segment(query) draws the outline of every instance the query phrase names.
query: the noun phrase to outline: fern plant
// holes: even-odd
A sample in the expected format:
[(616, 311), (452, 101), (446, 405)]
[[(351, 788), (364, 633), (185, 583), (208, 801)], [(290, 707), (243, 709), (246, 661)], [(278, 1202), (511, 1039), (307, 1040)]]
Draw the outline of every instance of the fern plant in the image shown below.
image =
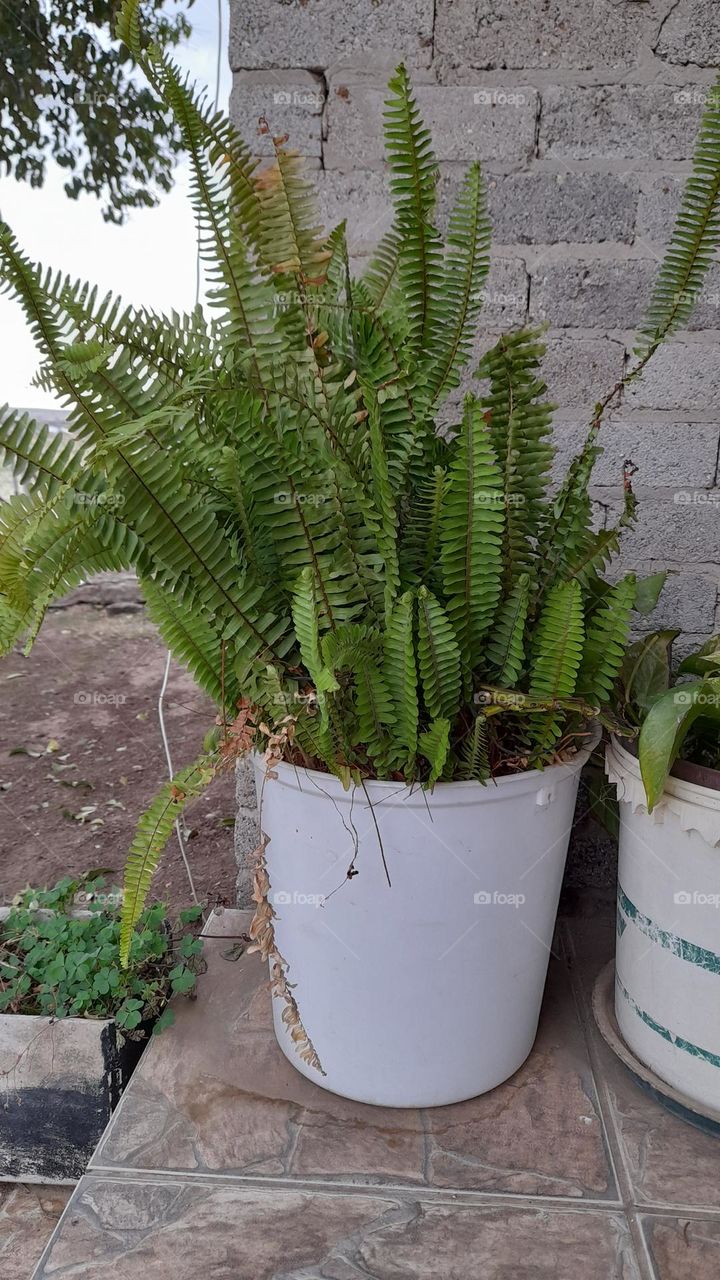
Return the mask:
[[(523, 329), (500, 338), (480, 362), (478, 390), (449, 411), (472, 348), (489, 261), (490, 233), (481, 168), (471, 166), (451, 216), (446, 244), (433, 223), (437, 166), (403, 66), (391, 79), (384, 125), (396, 220), (362, 277), (351, 276), (343, 224), (328, 233), (319, 227), (313, 190), (284, 140), (274, 139), (274, 160), (261, 168), (223, 116), (209, 111), (166, 54), (143, 43), (135, 0), (125, 0), (118, 32), (177, 121), (188, 153), (201, 251), (210, 281), (208, 312), (163, 316), (130, 307), (30, 262), (7, 227), (0, 236), (0, 269), (5, 288), (20, 300), (42, 353), (39, 381), (68, 407), (69, 444), (8, 409), (0, 420), (0, 451), (27, 491), (0, 506), (0, 641), (4, 650), (36, 635), (49, 602), (95, 571), (135, 567), (160, 634), (218, 706), (218, 722), (198, 761), (169, 784), (142, 818), (127, 867), (124, 949), (174, 819), (223, 762), (269, 736), (275, 752), (353, 783), (374, 777), (431, 784), (443, 779), (477, 780), (553, 762), (585, 741), (593, 718), (615, 724), (608, 702), (622, 659), (637, 587), (632, 575), (610, 585), (603, 575), (636, 506), (628, 479), (623, 514), (614, 528), (594, 529), (589, 488), (603, 412), (619, 388), (600, 401), (582, 449), (556, 492), (551, 488), (551, 407), (540, 371), (543, 349), (540, 330)], [(717, 213), (720, 131), (714, 97), (703, 126), (698, 163), (655, 297), (635, 373), (685, 312), (672, 299), (675, 283), (695, 295), (720, 233)], [(438, 431), (442, 402), (452, 430)]]

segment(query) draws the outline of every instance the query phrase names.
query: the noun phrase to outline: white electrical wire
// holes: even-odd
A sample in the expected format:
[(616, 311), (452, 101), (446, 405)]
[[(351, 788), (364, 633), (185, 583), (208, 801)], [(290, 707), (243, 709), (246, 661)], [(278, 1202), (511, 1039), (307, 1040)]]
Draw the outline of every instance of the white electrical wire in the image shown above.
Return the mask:
[[(170, 779), (175, 775), (164, 716), (164, 701), (169, 679), (172, 655), (168, 648), (163, 677), (157, 705), (159, 725)], [(198, 899), (186, 847), (184, 825), (178, 817), (175, 821), (175, 831), (181, 855), (187, 876), (193, 902), (198, 904)], [(222, 17), (222, 0), (217, 0), (217, 45), (214, 108), (216, 113), (219, 105), (220, 88), (223, 26)], [(196, 252), (196, 281), (195, 306), (199, 306), (201, 281), (201, 259), (199, 237)]]

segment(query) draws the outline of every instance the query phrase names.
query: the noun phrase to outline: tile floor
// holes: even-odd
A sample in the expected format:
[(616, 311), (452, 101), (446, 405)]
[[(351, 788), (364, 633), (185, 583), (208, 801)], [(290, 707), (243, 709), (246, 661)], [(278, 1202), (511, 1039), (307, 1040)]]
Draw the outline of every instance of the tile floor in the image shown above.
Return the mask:
[[(469, 1103), (422, 1112), (370, 1108), (326, 1093), (296, 1073), (273, 1043), (265, 976), (256, 955), (231, 961), (232, 945), (218, 937), (206, 943), (209, 967), (197, 1002), (180, 1008), (175, 1029), (152, 1043), (38, 1266), (36, 1280), (136, 1280), (147, 1273), (157, 1280), (326, 1280), (599, 1280), (713, 1280), (720, 1275), (720, 1140), (686, 1126), (643, 1093), (612, 1055), (594, 1028), (589, 1001), (592, 981), (613, 950), (612, 921), (578, 920), (562, 924), (562, 954), (553, 958), (538, 1039), (527, 1064), (504, 1086)], [(210, 922), (213, 934), (241, 934), (246, 918), (228, 911)]]
[(39, 1258), (71, 1194), (72, 1188), (66, 1187), (0, 1183), (0, 1275), (3, 1280), (27, 1280)]

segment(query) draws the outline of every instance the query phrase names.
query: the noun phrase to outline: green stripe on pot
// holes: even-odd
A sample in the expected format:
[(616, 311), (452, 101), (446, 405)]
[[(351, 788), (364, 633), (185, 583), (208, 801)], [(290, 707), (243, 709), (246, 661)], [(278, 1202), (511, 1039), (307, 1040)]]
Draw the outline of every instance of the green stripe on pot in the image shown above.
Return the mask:
[(630, 1007), (643, 1023), (660, 1036), (668, 1043), (694, 1057), (720, 1069), (720, 1056), (693, 1043), (673, 1033), (653, 1019), (651, 1015), (639, 1007), (629, 994), (616, 974), (616, 986)]
[[(622, 936), (624, 922), (628, 920), (635, 924), (651, 941), (670, 951), (679, 958), (712, 973), (720, 975), (720, 955), (663, 929), (648, 917), (642, 914), (618, 884), (618, 934)], [(619, 923), (623, 919), (623, 928)]]

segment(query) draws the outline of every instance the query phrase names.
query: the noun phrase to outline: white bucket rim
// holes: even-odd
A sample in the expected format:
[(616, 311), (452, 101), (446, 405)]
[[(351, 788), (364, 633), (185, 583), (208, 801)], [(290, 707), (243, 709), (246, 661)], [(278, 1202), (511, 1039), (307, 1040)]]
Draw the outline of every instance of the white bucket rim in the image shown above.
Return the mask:
[[(720, 791), (676, 777), (671, 774), (666, 781), (662, 796), (657, 803), (661, 805), (668, 797), (720, 813)], [(607, 745), (606, 758), (609, 777), (617, 770), (629, 775), (632, 782), (632, 790), (636, 793), (639, 786), (641, 796), (640, 803), (647, 809), (647, 801), (638, 758), (621, 745), (617, 737), (613, 735)]]
[[(484, 783), (474, 780), (467, 781), (437, 782), (432, 790), (427, 790), (419, 783), (410, 786), (399, 781), (371, 779), (364, 782), (369, 796), (384, 797), (384, 802), (393, 801), (398, 805), (417, 800), (423, 806), (429, 803), (459, 805), (509, 798), (509, 792), (516, 795), (542, 791), (579, 773), (600, 741), (601, 733), (599, 727), (595, 726), (586, 745), (578, 751), (572, 760), (540, 768), (504, 775)], [(350, 802), (358, 788), (344, 789), (341, 781), (336, 775), (282, 761), (272, 766), (278, 777), (270, 781), (302, 792), (302, 780), (306, 779), (312, 785), (312, 793)], [(264, 776), (265, 768), (262, 754), (253, 753), (253, 766), (259, 778)]]

